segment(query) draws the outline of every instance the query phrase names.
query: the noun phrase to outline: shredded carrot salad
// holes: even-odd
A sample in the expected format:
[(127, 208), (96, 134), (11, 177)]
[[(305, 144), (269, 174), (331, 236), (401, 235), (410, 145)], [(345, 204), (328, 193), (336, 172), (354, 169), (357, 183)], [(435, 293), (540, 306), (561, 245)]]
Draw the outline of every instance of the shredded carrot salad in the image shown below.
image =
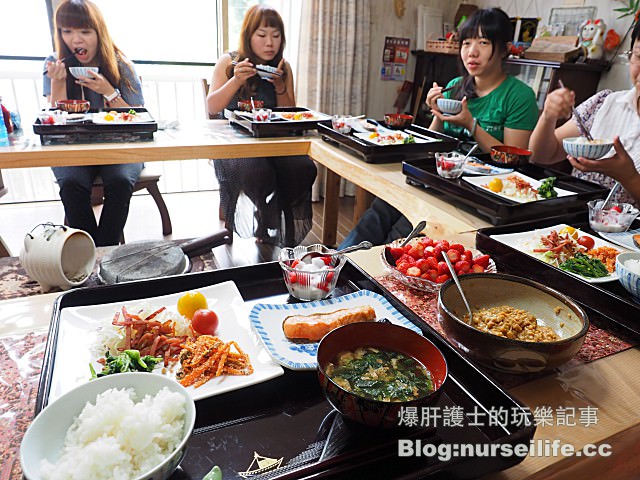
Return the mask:
[(163, 358), (165, 367), (172, 363), (177, 362), (183, 343), (189, 337), (182, 335), (176, 335), (174, 323), (170, 320), (163, 322), (153, 319), (164, 310), (164, 306), (143, 318), (138, 315), (129, 313), (124, 306), (116, 313), (112, 322), (113, 326), (124, 327), (125, 343), (123, 350), (128, 350), (132, 349), (139, 350), (141, 356), (149, 355)]
[(193, 385), (197, 388), (212, 378), (222, 375), (250, 375), (254, 371), (248, 355), (244, 353), (235, 341), (225, 342), (218, 337), (207, 335), (201, 335), (194, 339), (188, 339), (182, 346), (182, 351), (180, 355), (181, 369), (177, 375), (179, 381), (184, 387)]

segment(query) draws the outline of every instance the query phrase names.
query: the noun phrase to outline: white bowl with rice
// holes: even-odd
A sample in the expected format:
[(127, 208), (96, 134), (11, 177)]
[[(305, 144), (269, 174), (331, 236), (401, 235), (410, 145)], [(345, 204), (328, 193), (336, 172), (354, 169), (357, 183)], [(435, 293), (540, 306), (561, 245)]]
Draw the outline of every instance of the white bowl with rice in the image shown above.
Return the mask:
[(619, 280), (622, 285), (632, 296), (636, 302), (640, 303), (640, 252), (625, 252), (618, 255), (616, 259), (616, 272)]
[(164, 376), (145, 373), (121, 373), (99, 378), (83, 384), (65, 394), (46, 407), (37, 415), (25, 434), (20, 448), (20, 460), (25, 477), (30, 480), (63, 479), (102, 479), (125, 478), (138, 480), (165, 479), (170, 477), (181, 461), (194, 426), (196, 413), (194, 402), (185, 388), (175, 381)]

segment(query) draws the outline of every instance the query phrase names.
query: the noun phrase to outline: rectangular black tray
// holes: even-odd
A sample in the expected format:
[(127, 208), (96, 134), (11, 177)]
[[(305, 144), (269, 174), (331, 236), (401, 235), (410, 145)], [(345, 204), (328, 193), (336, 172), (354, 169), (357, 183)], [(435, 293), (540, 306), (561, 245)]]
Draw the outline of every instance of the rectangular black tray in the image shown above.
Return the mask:
[[(475, 478), (486, 473), (502, 470), (520, 462), (523, 458), (514, 456), (464, 457), (454, 456), (446, 461), (428, 457), (398, 458), (398, 439), (420, 439), (425, 444), (451, 444), (462, 443), (528, 445), (535, 431), (532, 414), (468, 361), (438, 334), (379, 284), (351, 262), (347, 262), (339, 277), (336, 296), (366, 288), (385, 296), (396, 309), (418, 326), (443, 353), (448, 365), (449, 375), (434, 405), (441, 413), (445, 407), (461, 407), (466, 415), (480, 412), (479, 426), (473, 426), (472, 416), (460, 426), (444, 426), (441, 421), (435, 428), (423, 427), (388, 431), (368, 428), (343, 420), (323, 397), (315, 371), (285, 371), (284, 375), (263, 383), (198, 401), (196, 426), (180, 469), (172, 476), (173, 480), (200, 479), (216, 464), (222, 468), (224, 479), (236, 478), (250, 466), (255, 452), (270, 458), (283, 458), (282, 467), (271, 475), (263, 474), (252, 478), (421, 478)], [(234, 281), (249, 307), (255, 303), (284, 303), (293, 300), (287, 295), (279, 263), (272, 263), (106, 286), (73, 290), (58, 297), (54, 305), (36, 404), (36, 413), (46, 406), (56, 352), (58, 327), (62, 310), (69, 307), (126, 301), (195, 289), (230, 280)], [(487, 412), (503, 408), (511, 414), (500, 425), (487, 421)]]
[[(618, 325), (628, 334), (636, 338), (640, 338), (640, 306), (618, 281), (599, 283), (591, 283), (561, 270), (492, 238), (492, 235), (530, 231), (564, 223), (598, 237), (589, 227), (588, 212), (575, 213), (496, 227), (481, 228), (476, 235), (476, 247), (491, 256), (497, 264), (498, 271), (526, 277), (544, 284), (569, 296), (578, 302)], [(631, 228), (640, 228), (640, 221), (636, 221)]]
[[(40, 135), (42, 144), (53, 144), (115, 142), (120, 142), (146, 140), (153, 140), (153, 133), (159, 129), (156, 121), (106, 124), (95, 124), (89, 120), (69, 123), (62, 125), (50, 125), (42, 124), (38, 118), (33, 125), (34, 133)], [(141, 107), (127, 107), (110, 109), (119, 112), (125, 112), (132, 110), (141, 113), (148, 113), (148, 109)], [(97, 110), (90, 110), (89, 113), (95, 113)]]
[(413, 135), (431, 139), (435, 138), (441, 140), (436, 142), (395, 145), (378, 145), (372, 144), (355, 136), (351, 133), (343, 134), (335, 130), (329, 125), (319, 125), (318, 132), (324, 141), (345, 149), (369, 163), (389, 163), (415, 159), (423, 159), (436, 152), (447, 152), (455, 150), (460, 143), (458, 139), (426, 128), (418, 125), (412, 125), (402, 131)]
[[(255, 122), (249, 117), (236, 114), (234, 110), (224, 109), (224, 117), (228, 119), (231, 125), (238, 127), (247, 131), (256, 138), (265, 137), (297, 136), (302, 135), (308, 130), (316, 130), (321, 122), (332, 124), (330, 119), (320, 121), (316, 120), (309, 120), (293, 121), (281, 119), (275, 119), (268, 122)], [(302, 107), (276, 107), (271, 108), (272, 112), (300, 112), (311, 111), (310, 109)]]
[[(555, 215), (587, 210), (587, 201), (606, 197), (608, 190), (600, 185), (577, 178), (565, 173), (531, 164), (518, 167), (517, 171), (532, 178), (539, 180), (552, 176), (557, 177), (556, 186), (570, 191), (577, 192), (577, 195), (548, 199), (525, 203), (520, 203), (496, 196), (479, 189), (460, 178), (456, 179), (446, 179), (438, 175), (434, 159), (420, 160), (403, 162), (402, 171), (407, 177), (407, 183), (428, 187), (449, 196), (475, 210), (494, 225), (499, 225), (527, 220), (533, 220)], [(482, 160), (487, 159), (482, 155), (476, 156)]]

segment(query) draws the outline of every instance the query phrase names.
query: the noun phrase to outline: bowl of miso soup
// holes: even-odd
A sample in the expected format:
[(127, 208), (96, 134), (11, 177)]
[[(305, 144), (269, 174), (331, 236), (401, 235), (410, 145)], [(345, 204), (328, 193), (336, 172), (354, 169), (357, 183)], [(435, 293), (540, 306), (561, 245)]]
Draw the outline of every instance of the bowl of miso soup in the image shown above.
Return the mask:
[(320, 342), (317, 353), (318, 375), (321, 387), (328, 401), (344, 416), (359, 423), (372, 427), (392, 428), (401, 426), (399, 413), (406, 407), (422, 407), (434, 401), (447, 377), (447, 363), (441, 351), (429, 340), (410, 329), (389, 323), (377, 322), (364, 322), (345, 325), (330, 332)]

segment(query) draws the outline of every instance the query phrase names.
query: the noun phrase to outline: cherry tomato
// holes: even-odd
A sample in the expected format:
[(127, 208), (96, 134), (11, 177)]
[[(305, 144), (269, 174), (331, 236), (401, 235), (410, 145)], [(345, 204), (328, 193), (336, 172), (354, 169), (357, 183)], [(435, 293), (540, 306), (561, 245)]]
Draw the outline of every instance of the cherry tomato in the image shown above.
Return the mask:
[(205, 297), (202, 293), (196, 291), (192, 291), (186, 293), (179, 298), (177, 305), (178, 313), (190, 319), (191, 319), (197, 309), (204, 309), (208, 307), (207, 301)]
[(217, 314), (213, 311), (208, 309), (199, 309), (195, 311), (191, 320), (191, 325), (196, 332), (203, 335), (214, 335), (218, 327), (219, 321)]
[(595, 243), (594, 239), (588, 236), (580, 236), (577, 240), (577, 244), (581, 245), (589, 250), (593, 249), (595, 244)]

